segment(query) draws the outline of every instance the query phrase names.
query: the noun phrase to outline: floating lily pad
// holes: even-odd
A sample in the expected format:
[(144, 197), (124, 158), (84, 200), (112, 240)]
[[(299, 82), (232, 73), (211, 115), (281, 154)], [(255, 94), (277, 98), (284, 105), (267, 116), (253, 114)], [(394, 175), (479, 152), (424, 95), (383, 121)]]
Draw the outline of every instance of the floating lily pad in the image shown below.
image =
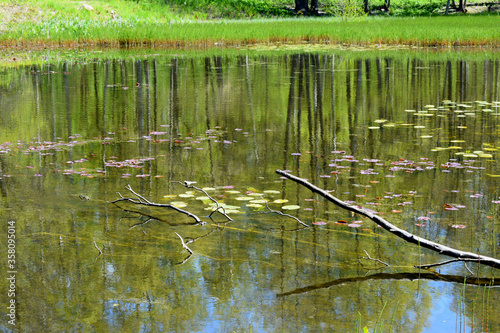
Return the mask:
[(238, 194), (242, 192), (235, 190), (227, 190), (229, 191), (225, 191), (225, 193), (230, 194)]
[(288, 202), (290, 200), (284, 199), (277, 199), (272, 202), (275, 203), (279, 204)]
[(170, 203), (172, 205), (178, 208), (182, 208), (187, 206), (187, 203), (180, 201), (174, 201)]
[(259, 197), (265, 195), (262, 193), (257, 193), (254, 192), (246, 194), (249, 196), (255, 196)]
[(267, 202), (267, 200), (263, 199), (259, 199), (257, 200), (253, 200), (249, 201), (249, 203), (256, 204), (261, 204)]
[(234, 198), (239, 201), (247, 201), (254, 200), (254, 198), (250, 196), (242, 196)]
[(184, 194), (179, 194), (178, 196), (183, 198), (187, 198), (194, 197), (194, 196), (193, 194), (183, 193)]
[(296, 205), (287, 205), (280, 207), (284, 210), (296, 210), (300, 209), (300, 206)]
[(281, 191), (273, 190), (267, 190), (263, 191), (264, 193), (269, 194), (279, 194), (280, 192)]
[(212, 187), (206, 187), (202, 188), (204, 191), (215, 191), (216, 189)]
[(251, 203), (246, 205), (248, 207), (259, 208), (264, 207), (260, 204), (255, 203)]

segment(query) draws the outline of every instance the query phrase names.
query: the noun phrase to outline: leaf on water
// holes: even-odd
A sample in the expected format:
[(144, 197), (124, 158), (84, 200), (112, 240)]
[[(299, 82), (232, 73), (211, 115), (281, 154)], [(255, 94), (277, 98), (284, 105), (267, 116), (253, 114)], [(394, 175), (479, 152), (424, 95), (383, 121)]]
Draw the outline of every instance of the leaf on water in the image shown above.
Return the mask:
[(234, 198), (239, 201), (247, 201), (254, 200), (254, 198), (249, 196), (242, 196)]
[(267, 190), (263, 191), (264, 193), (269, 194), (279, 194), (280, 192), (281, 191), (273, 190)]
[(372, 126), (368, 127), (368, 129), (375, 130), (376, 129), (380, 129), (380, 127), (376, 126)]
[(317, 222), (312, 222), (312, 224), (317, 225), (326, 225), (327, 223), (328, 222), (320, 221), (315, 221)]
[(459, 229), (466, 228), (466, 226), (464, 225), (453, 225), (450, 227)]
[(263, 199), (259, 199), (257, 200), (253, 200), (249, 201), (249, 203), (256, 204), (261, 204), (267, 202), (267, 200)]
[(279, 204), (288, 202), (290, 200), (284, 199), (277, 199), (272, 202), (275, 203)]
[(184, 194), (179, 194), (178, 196), (183, 198), (187, 198), (194, 197), (194, 196), (193, 194), (183, 193)]
[(187, 206), (187, 203), (180, 201), (174, 201), (170, 203), (172, 204), (170, 205), (172, 205), (178, 208), (182, 208)]
[(361, 225), (360, 224), (352, 223), (347, 225), (349, 226), (348, 227), (354, 228), (361, 227)]
[(170, 199), (177, 197), (177, 195), (164, 195), (163, 198)]
[(238, 194), (242, 192), (235, 190), (228, 190), (230, 191), (225, 191), (225, 193), (230, 194)]
[(257, 196), (259, 197), (265, 195), (262, 193), (257, 193), (254, 192), (246, 194), (249, 196)]
[(202, 188), (204, 191), (215, 191), (216, 189), (212, 187), (206, 187)]
[(300, 206), (296, 205), (284, 205), (286, 206), (282, 206), (281, 209), (286, 210), (296, 210), (300, 209)]
[(250, 203), (245, 206), (250, 207), (257, 208), (264, 207), (260, 204), (254, 203)]

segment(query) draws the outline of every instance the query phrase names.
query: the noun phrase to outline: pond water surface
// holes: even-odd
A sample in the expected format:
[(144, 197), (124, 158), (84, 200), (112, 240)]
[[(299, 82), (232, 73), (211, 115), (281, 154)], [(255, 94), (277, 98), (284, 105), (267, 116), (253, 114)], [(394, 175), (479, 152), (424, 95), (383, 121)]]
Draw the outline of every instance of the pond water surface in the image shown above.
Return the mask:
[[(7, 248), (8, 223), (16, 227), (16, 329), (21, 332), (320, 332), (359, 332), (364, 327), (382, 332), (500, 332), (500, 289), (472, 283), (464, 263), (435, 267), (435, 273), (412, 266), (449, 259), (398, 239), (365, 218), (347, 212), (274, 173), (276, 169), (288, 170), (344, 200), (374, 210), (402, 229), (464, 251), (499, 257), (500, 68), (499, 55), (460, 58), (452, 54), (342, 53), (246, 55), (237, 56), (184, 56), (163, 54), (121, 59), (73, 61), (0, 70), (0, 219), (2, 227), (2, 254)], [(175, 205), (200, 217), (206, 224), (196, 224), (194, 219), (173, 210), (112, 201), (125, 197), (137, 198), (126, 186), (150, 202)], [(8, 279), (1, 278), (2, 331), (12, 330), (6, 316)], [(469, 262), (472, 275), (487, 280), (499, 275), (497, 270)], [(232, 221), (213, 211), (213, 203), (203, 191), (224, 206)], [(189, 181), (204, 191), (184, 187), (179, 181)], [(369, 255), (391, 265), (360, 259)], [(9, 271), (5, 257), (1, 271)], [(301, 220), (278, 214), (278, 210)]]

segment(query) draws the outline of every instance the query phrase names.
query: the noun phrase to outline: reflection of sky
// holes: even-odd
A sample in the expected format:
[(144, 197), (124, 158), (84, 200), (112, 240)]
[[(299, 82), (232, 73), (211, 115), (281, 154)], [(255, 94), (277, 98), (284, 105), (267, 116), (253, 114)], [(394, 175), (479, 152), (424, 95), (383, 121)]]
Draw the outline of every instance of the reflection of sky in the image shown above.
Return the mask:
[(428, 287), (433, 288), (433, 294), (432, 307), (428, 321), (428, 328), (422, 332), (437, 333), (441, 332), (446, 333), (455, 331), (456, 327), (457, 314), (453, 309), (453, 299), (454, 295), (452, 285), (452, 283), (437, 282), (429, 281), (428, 283)]

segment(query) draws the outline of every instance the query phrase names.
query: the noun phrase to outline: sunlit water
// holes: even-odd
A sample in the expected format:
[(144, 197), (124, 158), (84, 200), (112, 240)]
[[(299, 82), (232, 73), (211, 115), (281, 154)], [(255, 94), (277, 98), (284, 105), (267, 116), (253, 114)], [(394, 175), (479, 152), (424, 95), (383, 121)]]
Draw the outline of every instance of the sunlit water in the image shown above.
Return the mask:
[[(436, 268), (447, 281), (412, 266), (449, 259), (396, 238), (368, 220), (341, 210), (304, 188), (275, 174), (276, 169), (289, 170), (344, 200), (378, 212), (395, 225), (426, 238), (463, 250), (499, 258), (499, 156), (500, 65), (498, 59), (462, 60), (429, 54), (402, 56), (395, 53), (367, 55), (325, 54), (217, 57), (148, 56), (133, 60), (80, 61), (0, 70), (0, 219), (6, 236), (8, 221), (15, 221), (17, 241), (17, 327), (19, 331), (118, 332), (198, 331), (213, 332), (357, 332), (365, 326), (384, 332), (500, 332), (498, 289), (459, 283), (470, 274), (461, 262)], [(173, 204), (198, 216), (205, 224), (167, 208), (146, 207), (125, 202), (111, 203), (122, 196), (138, 199), (126, 186), (153, 203)], [(232, 221), (217, 213), (208, 216), (213, 208), (203, 192), (175, 182), (191, 181), (224, 206)], [(468, 263), (474, 275), (486, 278), (498, 276), (496, 270)], [(2, 312), (7, 304), (7, 279), (2, 279)], [(380, 263), (361, 258), (368, 255), (391, 265), (383, 268)], [(2, 331), (12, 327), (2, 318)], [(297, 217), (303, 224), (272, 209)], [(182, 246), (181, 237), (193, 254)]]

